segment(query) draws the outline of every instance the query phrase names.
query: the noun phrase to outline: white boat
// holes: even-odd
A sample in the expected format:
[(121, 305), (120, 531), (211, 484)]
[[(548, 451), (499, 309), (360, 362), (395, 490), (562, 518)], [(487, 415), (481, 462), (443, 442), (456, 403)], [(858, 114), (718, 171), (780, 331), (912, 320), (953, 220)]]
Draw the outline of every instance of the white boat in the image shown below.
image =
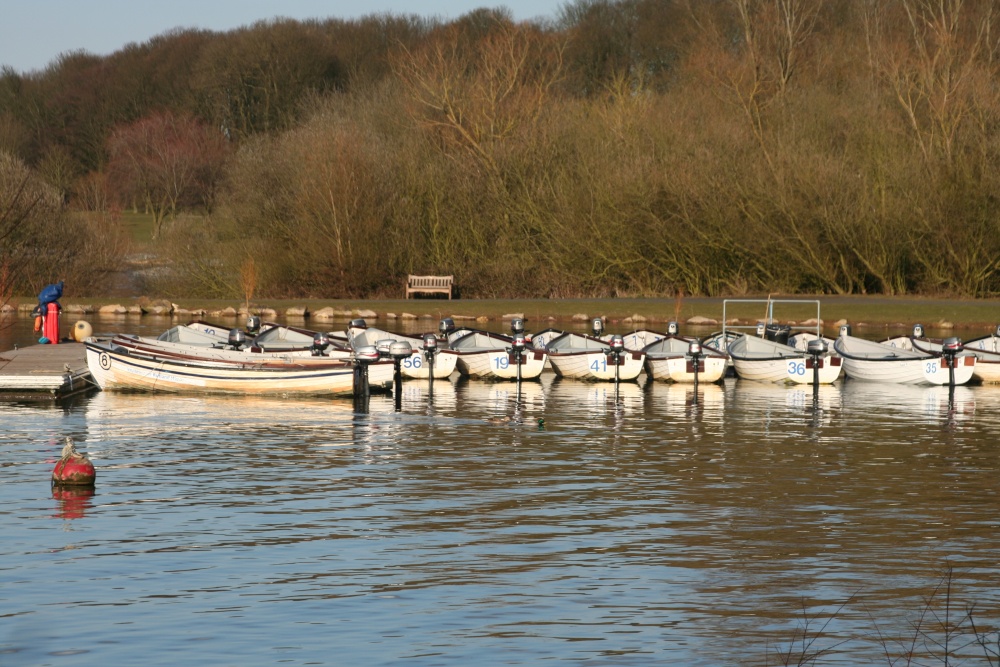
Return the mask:
[(178, 325), (168, 329), (155, 338), (160, 341), (205, 347), (222, 346), (227, 344), (230, 331), (221, 328), (193, 326), (189, 325)]
[[(962, 350), (978, 358), (973, 373), (973, 381), (988, 384), (1000, 383), (1000, 326), (994, 333), (967, 341), (963, 345)], [(913, 333), (909, 336), (898, 336), (882, 341), (884, 344), (909, 350), (916, 350), (933, 354), (940, 354), (943, 348), (943, 340), (923, 337), (923, 328), (919, 325), (915, 325)]]
[[(602, 340), (592, 336), (570, 332), (564, 332), (548, 341), (545, 347), (549, 361), (555, 373), (561, 377), (583, 380), (608, 381), (635, 381), (644, 369), (645, 353), (622, 348), (619, 352), (613, 351), (611, 342)], [(532, 336), (533, 346), (538, 337)]]
[[(347, 332), (351, 347), (356, 350), (361, 347), (370, 346), (378, 347), (380, 343), (393, 340), (409, 343), (413, 352), (401, 361), (401, 373), (405, 378), (429, 379), (431, 366), (425, 348), (424, 337), (387, 331), (366, 325), (362, 319), (350, 322)], [(439, 347), (433, 354), (433, 370), (435, 379), (449, 378), (456, 369), (458, 355), (453, 351), (445, 347)]]
[(457, 368), (462, 375), (482, 379), (515, 380), (534, 380), (539, 378), (545, 366), (547, 355), (546, 351), (527, 347), (520, 354), (520, 370), (512, 349), (514, 341), (512, 337), (501, 334), (483, 331), (469, 331), (451, 342), (450, 348), (457, 356)]
[(112, 345), (126, 349), (132, 352), (171, 357), (179, 359), (251, 362), (262, 359), (280, 359), (286, 360), (310, 358), (351, 360), (352, 352), (314, 342), (313, 348), (268, 351), (256, 346), (243, 347), (242, 345), (217, 345), (210, 346), (173, 342), (130, 334), (116, 334), (109, 340)]
[[(782, 382), (796, 384), (812, 384), (816, 377), (813, 356), (807, 352), (783, 343), (751, 335), (745, 334), (728, 343), (728, 351), (737, 375), (742, 379), (769, 382)], [(839, 379), (842, 368), (842, 360), (828, 350), (817, 356), (818, 370), (818, 383), (823, 384), (831, 384)]]
[[(94, 380), (102, 390), (125, 390), (182, 393), (218, 393), (262, 395), (352, 395), (354, 391), (354, 365), (351, 361), (307, 358), (290, 361), (275, 359), (249, 362), (210, 360), (183, 360), (162, 356), (142, 354), (93, 340), (85, 342), (88, 367)], [(373, 390), (388, 388), (392, 383), (393, 366), (389, 361), (369, 365), (369, 383)]]
[(974, 378), (983, 383), (1000, 383), (1000, 325), (992, 334), (970, 340), (964, 343), (965, 350), (977, 357)]
[(265, 351), (285, 351), (310, 349), (314, 344), (318, 336), (329, 342), (332, 348), (346, 351), (350, 350), (345, 337), (338, 337), (334, 332), (321, 332), (297, 327), (293, 327), (271, 323), (265, 323), (252, 339), (252, 346)]
[(700, 350), (697, 362), (697, 381), (712, 383), (720, 381), (725, 375), (729, 360), (728, 356), (693, 339), (672, 334), (665, 334), (658, 338), (647, 336), (642, 339), (654, 339), (641, 349), (645, 354), (645, 368), (649, 377), (656, 380), (686, 383), (693, 383), (695, 379), (695, 360), (691, 353), (691, 343), (696, 343)]
[[(623, 344), (627, 349), (640, 350), (671, 335), (677, 336), (677, 328), (675, 323), (670, 323), (667, 332), (661, 332), (653, 330), (643, 329), (636, 330), (622, 335)], [(610, 336), (598, 336), (603, 340), (609, 340)]]
[(848, 334), (845, 329), (835, 341), (834, 348), (843, 359), (844, 370), (848, 377), (856, 380), (908, 384), (948, 385), (954, 377), (954, 385), (964, 385), (972, 379), (977, 360), (974, 355), (966, 353), (955, 356), (955, 369), (947, 367), (947, 358), (941, 354), (912, 349), (906, 349), (855, 337)]
[(317, 338), (321, 337), (329, 343), (330, 348), (349, 352), (346, 336), (340, 336), (332, 332), (327, 333), (269, 322), (262, 325), (248, 321), (247, 329), (231, 328), (196, 320), (167, 330), (157, 337), (160, 341), (219, 347), (232, 345), (231, 338), (235, 332), (241, 332), (245, 338), (247, 348), (265, 352), (310, 351), (316, 344)]
[(530, 345), (536, 349), (545, 351), (548, 343), (554, 339), (566, 333), (564, 330), (552, 328), (548, 328), (541, 331), (530, 334)]

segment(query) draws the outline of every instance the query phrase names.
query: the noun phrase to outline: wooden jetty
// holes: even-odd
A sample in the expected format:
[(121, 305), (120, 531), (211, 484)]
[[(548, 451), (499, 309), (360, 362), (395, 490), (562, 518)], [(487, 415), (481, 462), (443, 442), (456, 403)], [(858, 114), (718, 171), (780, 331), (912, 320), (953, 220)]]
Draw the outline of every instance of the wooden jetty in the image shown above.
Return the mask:
[(95, 388), (86, 361), (85, 345), (71, 342), (56, 344), (40, 344), (0, 353), (0, 400), (54, 400)]

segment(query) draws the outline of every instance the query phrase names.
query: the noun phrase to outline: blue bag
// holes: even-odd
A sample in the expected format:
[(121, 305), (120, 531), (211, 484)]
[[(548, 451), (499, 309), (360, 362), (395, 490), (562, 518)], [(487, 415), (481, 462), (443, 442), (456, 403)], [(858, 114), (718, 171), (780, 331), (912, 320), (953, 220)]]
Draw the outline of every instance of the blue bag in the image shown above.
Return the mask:
[(40, 305), (45, 306), (49, 303), (56, 302), (61, 298), (63, 291), (64, 281), (60, 281), (59, 283), (45, 286), (39, 294), (38, 299)]

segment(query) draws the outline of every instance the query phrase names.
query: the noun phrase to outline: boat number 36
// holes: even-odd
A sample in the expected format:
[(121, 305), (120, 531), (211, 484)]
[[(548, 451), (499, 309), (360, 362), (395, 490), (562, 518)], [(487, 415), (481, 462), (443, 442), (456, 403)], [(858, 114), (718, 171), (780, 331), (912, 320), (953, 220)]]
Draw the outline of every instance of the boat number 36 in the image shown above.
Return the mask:
[(789, 375), (796, 376), (806, 376), (806, 365), (804, 360), (800, 360), (798, 361), (789, 361), (787, 371)]

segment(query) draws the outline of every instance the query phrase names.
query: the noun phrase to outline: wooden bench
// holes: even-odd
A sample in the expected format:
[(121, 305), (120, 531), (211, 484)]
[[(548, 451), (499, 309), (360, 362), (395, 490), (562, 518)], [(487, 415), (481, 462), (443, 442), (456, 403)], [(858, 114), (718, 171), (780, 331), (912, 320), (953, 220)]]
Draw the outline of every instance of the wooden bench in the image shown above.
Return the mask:
[(411, 294), (420, 293), (443, 293), (448, 295), (449, 300), (452, 299), (453, 287), (453, 276), (428, 276), (408, 275), (405, 294), (405, 298), (409, 299)]

